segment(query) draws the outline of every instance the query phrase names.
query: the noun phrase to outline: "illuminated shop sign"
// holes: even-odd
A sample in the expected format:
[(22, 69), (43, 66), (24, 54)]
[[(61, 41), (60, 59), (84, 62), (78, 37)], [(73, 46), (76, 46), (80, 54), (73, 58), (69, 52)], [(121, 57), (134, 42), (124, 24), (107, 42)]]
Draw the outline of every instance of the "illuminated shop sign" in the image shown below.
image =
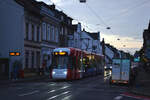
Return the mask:
[(10, 52), (9, 55), (12, 56), (20, 56), (20, 52)]

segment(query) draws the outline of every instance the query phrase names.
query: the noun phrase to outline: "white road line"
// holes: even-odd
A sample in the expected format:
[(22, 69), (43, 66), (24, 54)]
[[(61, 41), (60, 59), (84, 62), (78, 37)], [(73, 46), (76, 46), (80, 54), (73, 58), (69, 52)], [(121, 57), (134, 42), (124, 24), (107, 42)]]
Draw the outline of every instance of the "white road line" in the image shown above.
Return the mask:
[(50, 93), (57, 91), (55, 90), (52, 90), (50, 91), (47, 92)]
[(51, 84), (47, 85), (49, 86), (52, 86), (57, 84), (53, 83)]
[(65, 86), (59, 89), (65, 89), (71, 86)]
[(61, 100), (70, 100), (71, 95), (65, 97)]
[(124, 97), (120, 96), (118, 96), (113, 99), (115, 100), (120, 100)]
[(70, 93), (70, 91), (65, 91), (67, 92), (64, 92), (60, 94), (53, 96), (47, 99), (47, 100), (51, 100), (60, 96)]
[(54, 90), (47, 91), (49, 92), (46, 93), (51, 93), (57, 91), (68, 88), (69, 87), (71, 86), (65, 86), (58, 89)]
[(22, 94), (18, 95), (19, 96), (25, 96), (34, 94), (40, 92), (37, 90), (35, 91), (34, 91)]

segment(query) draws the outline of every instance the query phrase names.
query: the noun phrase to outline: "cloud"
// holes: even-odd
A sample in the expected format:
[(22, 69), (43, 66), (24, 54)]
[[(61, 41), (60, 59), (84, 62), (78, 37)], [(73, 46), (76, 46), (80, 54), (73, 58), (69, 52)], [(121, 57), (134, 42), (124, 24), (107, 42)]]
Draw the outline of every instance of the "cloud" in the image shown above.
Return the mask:
[[(106, 43), (109, 43), (113, 45), (118, 48), (137, 48), (141, 48), (143, 43), (142, 42), (131, 37), (122, 37), (118, 35), (110, 35), (101, 33), (101, 39), (104, 38)], [(118, 40), (119, 39), (121, 40)], [(124, 46), (125, 44), (125, 47)]]

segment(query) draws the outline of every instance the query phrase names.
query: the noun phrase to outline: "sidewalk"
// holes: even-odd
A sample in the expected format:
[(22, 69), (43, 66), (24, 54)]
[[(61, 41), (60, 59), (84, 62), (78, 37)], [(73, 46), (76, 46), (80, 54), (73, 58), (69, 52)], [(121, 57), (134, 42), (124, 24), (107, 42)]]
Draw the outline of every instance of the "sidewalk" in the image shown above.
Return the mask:
[(150, 97), (150, 73), (145, 72), (145, 70), (141, 67), (139, 67), (138, 72), (138, 76), (137, 76), (135, 81), (135, 85), (131, 90), (132, 93), (139, 95), (147, 96)]
[(22, 78), (24, 79), (12, 80), (0, 80), (0, 86), (7, 85), (14, 83), (28, 82), (36, 81), (40, 80), (47, 79), (49, 78), (49, 74), (44, 74), (46, 75), (38, 76), (40, 75), (30, 77)]

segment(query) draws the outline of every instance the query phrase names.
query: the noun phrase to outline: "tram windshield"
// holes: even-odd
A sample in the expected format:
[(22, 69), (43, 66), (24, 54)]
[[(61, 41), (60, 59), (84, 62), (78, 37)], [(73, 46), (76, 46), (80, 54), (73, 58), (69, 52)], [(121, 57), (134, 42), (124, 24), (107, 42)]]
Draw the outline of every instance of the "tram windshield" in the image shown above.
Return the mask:
[(68, 60), (68, 56), (54, 56), (53, 59), (53, 67), (56, 68), (60, 69), (65, 68), (67, 68)]

